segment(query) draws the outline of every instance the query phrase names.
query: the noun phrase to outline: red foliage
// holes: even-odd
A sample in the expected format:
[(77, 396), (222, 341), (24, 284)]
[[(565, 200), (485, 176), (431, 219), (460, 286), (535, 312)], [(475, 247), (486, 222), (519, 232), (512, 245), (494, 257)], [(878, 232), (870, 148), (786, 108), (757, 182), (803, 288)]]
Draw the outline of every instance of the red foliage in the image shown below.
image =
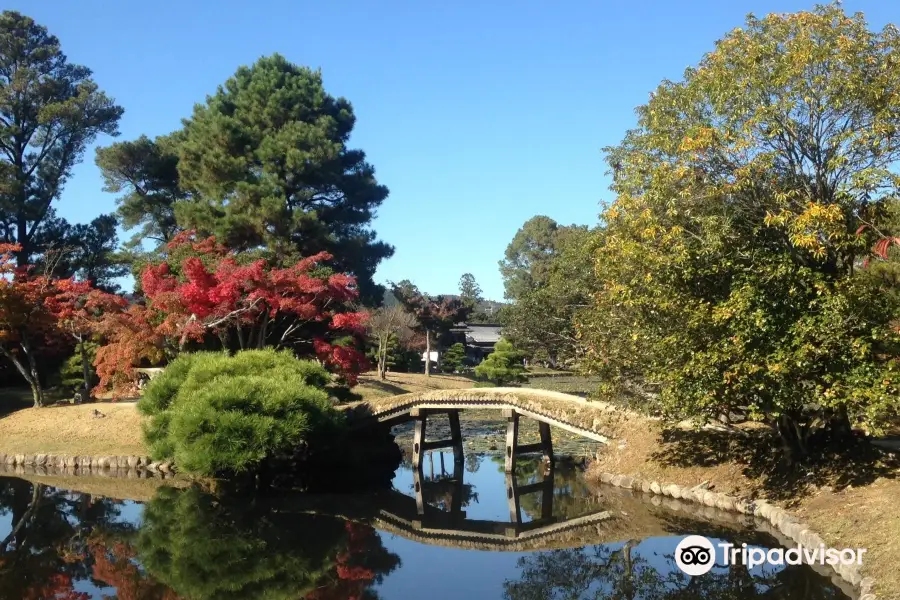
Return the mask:
[[(32, 266), (15, 265), (12, 258), (18, 246), (0, 243), (0, 351), (14, 362), (19, 370), (33, 386), (37, 379), (36, 354), (50, 354), (68, 350), (73, 340), (83, 341), (93, 334), (98, 323), (104, 313), (121, 311), (125, 303), (123, 298), (94, 289), (90, 282), (77, 281), (73, 278), (58, 279), (48, 275), (36, 275)], [(29, 360), (23, 361), (22, 354)]]
[(90, 600), (90, 595), (84, 592), (78, 592), (74, 590), (72, 578), (68, 575), (61, 573), (56, 573), (40, 584), (31, 587), (22, 595), (22, 600)]
[(367, 367), (365, 356), (359, 349), (367, 315), (351, 308), (357, 296), (354, 279), (344, 274), (320, 275), (322, 266), (333, 257), (323, 252), (306, 258), (287, 268), (277, 268), (260, 259), (242, 265), (239, 255), (216, 243), (215, 238), (197, 240), (191, 232), (183, 232), (167, 245), (167, 261), (146, 267), (141, 276), (142, 288), (146, 298), (146, 314), (134, 315), (130, 322), (118, 325), (131, 332), (139, 320), (150, 325), (153, 332), (144, 334), (138, 344), (130, 339), (131, 333), (115, 335), (111, 326), (107, 331), (112, 346), (98, 355), (98, 371), (105, 385), (124, 374), (141, 359), (150, 359), (153, 350), (168, 347), (175, 352), (189, 343), (208, 344), (213, 340), (230, 349), (273, 346), (292, 349), (302, 356), (316, 356), (352, 384), (358, 373)]
[(362, 597), (364, 592), (375, 580), (377, 575), (374, 570), (358, 563), (371, 557), (373, 546), (379, 543), (376, 531), (370, 526), (347, 521), (345, 525), (347, 536), (347, 544), (345, 549), (337, 555), (333, 573), (312, 592), (306, 596), (306, 600), (355, 600)]
[(135, 554), (131, 547), (121, 542), (114, 543), (109, 547), (95, 539), (89, 546), (94, 559), (93, 578), (109, 586), (116, 588), (116, 599), (121, 600), (179, 600), (179, 596), (170, 589), (142, 573), (134, 561)]

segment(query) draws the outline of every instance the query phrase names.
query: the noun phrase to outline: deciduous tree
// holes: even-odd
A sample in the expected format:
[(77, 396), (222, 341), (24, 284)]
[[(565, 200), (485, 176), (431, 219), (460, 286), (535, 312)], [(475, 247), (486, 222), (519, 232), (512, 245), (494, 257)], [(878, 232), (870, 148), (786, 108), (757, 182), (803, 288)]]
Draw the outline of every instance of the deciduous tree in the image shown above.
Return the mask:
[(870, 31), (861, 15), (848, 16), (834, 3), (805, 12), (748, 18), (746, 27), (732, 30), (679, 82), (664, 81), (639, 112), (639, 124), (618, 147), (608, 149), (617, 199), (602, 215), (608, 227), (595, 258), (599, 286), (595, 308), (579, 329), (594, 368), (620, 380), (640, 381), (660, 391), (662, 404), (671, 414), (709, 419), (740, 410), (772, 426), (780, 435), (791, 456), (803, 455), (820, 422), (836, 434), (863, 419), (872, 429), (897, 414), (898, 336), (891, 326), (899, 311), (895, 301), (868, 278), (856, 276), (859, 264), (874, 240), (863, 226), (876, 220), (884, 202), (897, 196), (900, 179), (895, 173), (900, 151), (900, 35), (892, 25), (877, 33)]
[(416, 319), (416, 330), (424, 334), (426, 363), (425, 370), (426, 376), (430, 376), (431, 356), (432, 341), (447, 333), (454, 324), (465, 320), (470, 310), (460, 300), (443, 296), (430, 296), (419, 291), (417, 287), (407, 279), (396, 284), (391, 284), (393, 294), (401, 303)]
[(380, 307), (373, 312), (367, 323), (367, 329), (370, 337), (376, 347), (376, 363), (380, 379), (385, 380), (388, 364), (388, 355), (391, 344), (404, 345), (408, 343), (413, 334), (413, 329), (416, 325), (415, 318), (401, 306), (397, 305)]

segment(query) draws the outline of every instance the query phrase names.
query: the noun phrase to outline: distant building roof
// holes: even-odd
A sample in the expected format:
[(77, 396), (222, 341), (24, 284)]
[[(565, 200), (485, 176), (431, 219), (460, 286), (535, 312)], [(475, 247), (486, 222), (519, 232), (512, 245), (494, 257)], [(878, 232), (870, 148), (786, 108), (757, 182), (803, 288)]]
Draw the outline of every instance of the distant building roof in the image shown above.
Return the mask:
[(470, 324), (465, 331), (466, 343), (485, 344), (495, 344), (501, 338), (501, 327), (497, 325)]

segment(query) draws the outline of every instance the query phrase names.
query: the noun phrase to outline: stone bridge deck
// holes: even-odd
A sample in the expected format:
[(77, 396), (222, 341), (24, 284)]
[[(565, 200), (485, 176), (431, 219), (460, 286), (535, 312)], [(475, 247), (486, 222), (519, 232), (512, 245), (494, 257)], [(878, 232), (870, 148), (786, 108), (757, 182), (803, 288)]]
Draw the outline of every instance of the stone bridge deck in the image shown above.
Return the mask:
[(474, 388), (464, 389), (437, 390), (421, 393), (412, 393), (354, 403), (348, 406), (349, 418), (353, 426), (363, 427), (374, 422), (394, 424), (408, 420), (422, 411), (445, 412), (455, 410), (493, 410), (510, 411), (565, 430), (602, 443), (608, 443), (616, 434), (617, 425), (626, 414), (605, 403), (586, 400), (577, 396), (550, 391), (525, 388)]

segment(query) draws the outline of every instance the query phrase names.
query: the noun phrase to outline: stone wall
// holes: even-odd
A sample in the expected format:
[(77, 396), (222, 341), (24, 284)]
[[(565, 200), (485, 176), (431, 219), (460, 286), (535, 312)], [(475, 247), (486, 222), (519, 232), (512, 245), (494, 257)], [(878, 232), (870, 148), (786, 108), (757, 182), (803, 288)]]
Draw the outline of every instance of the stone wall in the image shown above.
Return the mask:
[[(730, 511), (754, 517), (768, 524), (781, 543), (796, 544), (812, 548), (823, 546), (828, 547), (820, 536), (811, 530), (809, 526), (779, 507), (764, 501), (753, 501), (722, 493), (714, 492), (702, 485), (691, 487), (685, 487), (670, 483), (663, 483), (610, 473), (601, 473), (599, 478), (601, 483), (637, 492), (672, 498), (726, 511)], [(858, 591), (858, 600), (877, 600), (873, 592), (875, 581), (870, 577), (862, 577), (859, 565), (845, 565), (839, 564), (828, 568)]]
[(147, 456), (81, 456), (38, 454), (0, 454), (0, 475), (89, 475), (113, 477), (144, 478), (155, 477), (164, 478), (175, 477), (175, 468), (171, 462), (154, 462)]

